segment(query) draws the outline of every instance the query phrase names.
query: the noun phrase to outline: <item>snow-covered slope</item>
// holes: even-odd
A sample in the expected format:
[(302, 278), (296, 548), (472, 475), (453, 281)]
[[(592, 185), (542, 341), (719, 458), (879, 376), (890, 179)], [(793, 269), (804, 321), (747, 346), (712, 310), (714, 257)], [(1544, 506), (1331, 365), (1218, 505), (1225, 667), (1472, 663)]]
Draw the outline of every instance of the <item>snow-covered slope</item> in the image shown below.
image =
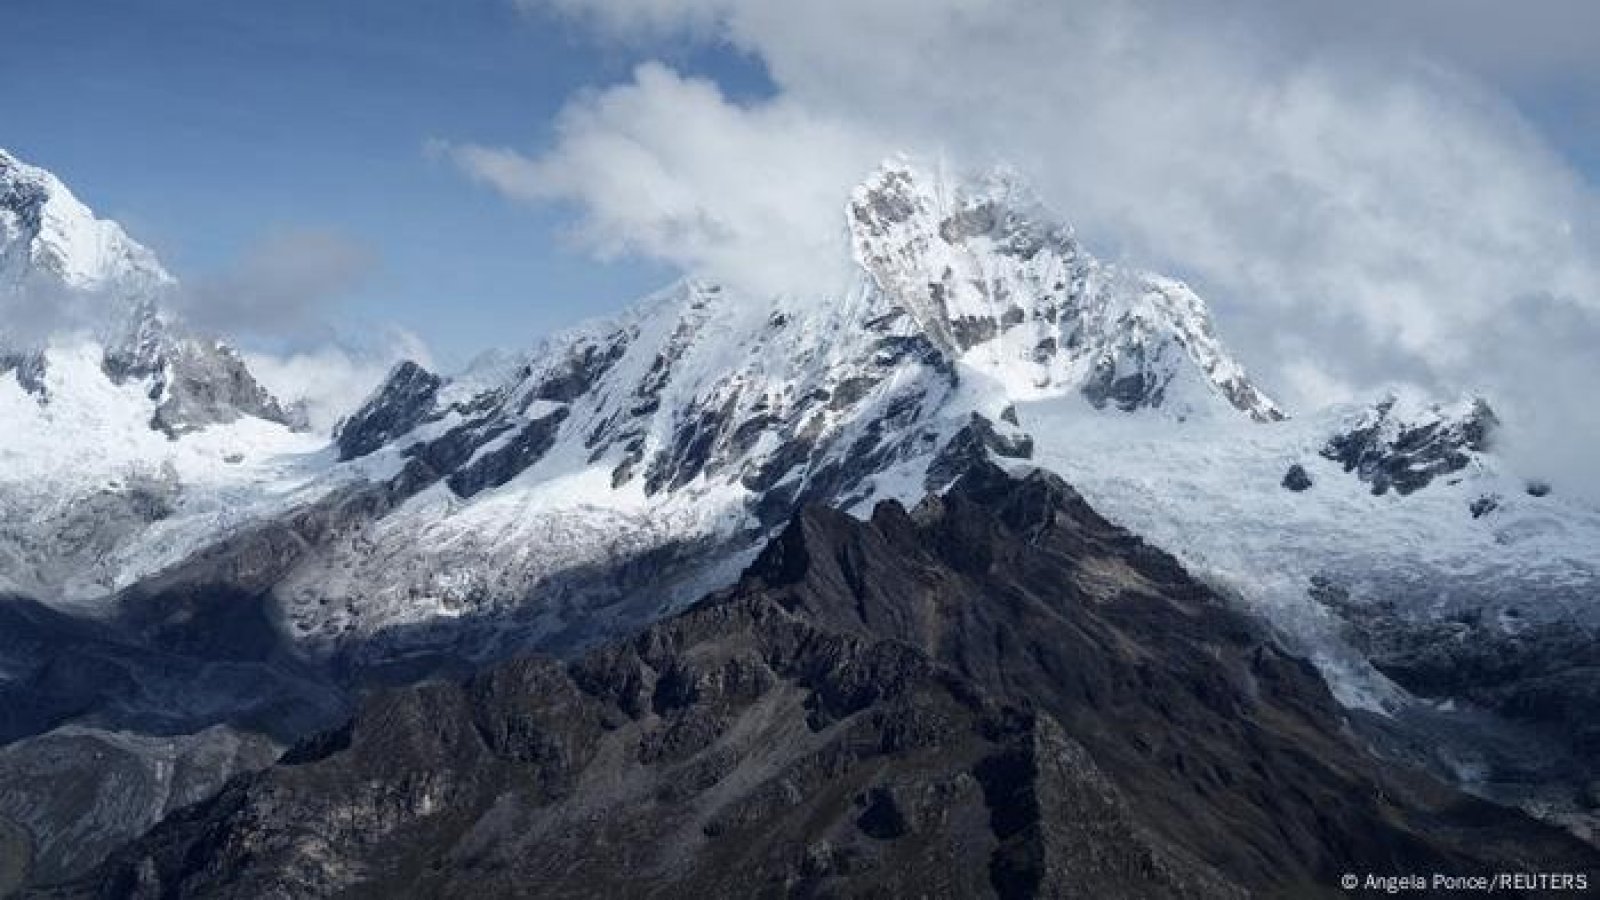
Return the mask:
[(55, 177), (0, 150), (0, 309), (8, 314), (0, 324), (0, 500), (0, 589), (60, 602), (103, 599), (118, 587), (129, 545), (160, 546), (165, 540), (163, 522), (180, 515), (239, 516), (257, 493), (277, 494), (292, 487), (303, 463), (324, 441), (295, 432), (296, 415), (255, 382), (239, 354), (223, 342), (191, 332), (161, 304), (178, 285), (149, 250), (136, 243), (115, 223), (98, 218)]
[(173, 282), (152, 252), (130, 239), (115, 222), (99, 219), (50, 172), (24, 163), (0, 148), (0, 291), (57, 285), (81, 291), (109, 291), (108, 303), (147, 297)]
[[(1377, 709), (1393, 703), (1400, 692), (1370, 669), (1350, 645), (1340, 609), (1325, 603), (1334, 592), (1343, 603), (1391, 608), (1412, 623), (1480, 617), (1506, 630), (1556, 622), (1600, 623), (1600, 512), (1510, 474), (1493, 454), (1462, 445), (1439, 451), (1439, 459), (1458, 454), (1459, 466), (1432, 464), (1440, 474), (1409, 492), (1380, 489), (1346, 466), (1337, 449), (1384, 419), (1392, 432), (1436, 426), (1443, 432), (1469, 425), (1479, 402), (1469, 400), (1440, 406), (1415, 398), (1389, 398), (1371, 407), (1338, 407), (1247, 429), (1228, 422), (1188, 423), (1180, 434), (1148, 418), (1098, 416), (1075, 399), (1048, 400), (1019, 406), (1020, 418), (1039, 442), (1035, 461), (1067, 478), (1100, 511), (1181, 558), (1193, 571), (1226, 587), (1315, 656), (1344, 702)], [(1298, 491), (1286, 485), (1286, 476), (1294, 466), (1307, 477)]]
[[(794, 508), (813, 500), (860, 511), (888, 496), (910, 501), (947, 485), (974, 454), (1056, 469), (1102, 509), (1237, 591), (1344, 679), (1347, 700), (1369, 702), (1391, 690), (1344, 645), (1340, 623), (1318, 598), (1335, 582), (1344, 597), (1398, 599), (1420, 618), (1487, 602), (1484, 593), (1537, 595), (1556, 618), (1592, 609), (1600, 531), (1595, 512), (1561, 496), (1531, 497), (1491, 453), (1487, 408), (1439, 408), (1413, 399), (1286, 420), (1220, 343), (1204, 303), (1180, 282), (1102, 264), (1009, 173), (950, 179), (896, 159), (864, 181), (842, 211), (859, 274), (838, 296), (751, 297), (693, 278), (646, 299), (625, 314), (549, 338), (522, 354), (496, 354), (449, 378), (406, 364), (341, 425), (331, 448), (256, 417), (167, 441), (147, 428), (85, 469), (121, 478), (111, 488), (132, 524), (83, 538), (72, 523), (99, 500), (100, 483), (35, 519), (59, 524), (13, 539), (2, 573), (41, 596), (87, 601), (133, 587), (218, 577), (220, 556), (248, 558), (253, 589), (270, 589), (290, 636), (308, 650), (383, 661), (418, 653), (478, 657), (533, 643), (560, 648), (632, 628), (724, 581)], [(9, 415), (38, 417), (37, 442), (8, 451), (41, 471), (50, 418), (132, 433), (150, 405), (113, 379), (76, 401), (41, 405), (17, 382), (0, 388)], [(89, 345), (56, 365), (59, 380), (97, 365)], [(186, 486), (162, 501), (170, 479)]]
[(213, 539), (219, 528), (248, 516), (256, 499), (293, 491), (299, 481), (323, 469), (325, 439), (251, 416), (174, 439), (150, 426), (160, 405), (143, 382), (116, 383), (103, 375), (103, 348), (90, 340), (57, 343), (48, 350), (49, 365), (40, 384), (48, 402), (9, 377), (0, 376), (0, 527), (0, 588), (55, 602), (95, 602), (120, 588), (130, 552), (148, 552), (169, 542), (171, 529), (182, 521), (200, 543)]
[(621, 630), (696, 596), (732, 571), (765, 533), (804, 501), (860, 508), (889, 495), (909, 500), (949, 482), (928, 469), (955, 437), (1023, 459), (1029, 450), (1008, 409), (1020, 399), (1080, 395), (1112, 415), (1271, 421), (1281, 416), (1215, 339), (1202, 301), (1177, 282), (1102, 266), (1012, 181), (998, 175), (950, 183), (895, 160), (857, 189), (846, 212), (860, 276), (841, 296), (751, 297), (693, 279), (646, 300), (621, 317), (551, 339), (519, 359), (497, 358), (451, 380), (405, 365), (338, 433), (342, 458), (391, 472), (409, 500), (370, 526), (327, 548), (287, 577), (278, 594), (296, 634), (311, 643), (436, 641), (430, 622), (452, 633), (515, 622), (519, 639), (564, 644)]

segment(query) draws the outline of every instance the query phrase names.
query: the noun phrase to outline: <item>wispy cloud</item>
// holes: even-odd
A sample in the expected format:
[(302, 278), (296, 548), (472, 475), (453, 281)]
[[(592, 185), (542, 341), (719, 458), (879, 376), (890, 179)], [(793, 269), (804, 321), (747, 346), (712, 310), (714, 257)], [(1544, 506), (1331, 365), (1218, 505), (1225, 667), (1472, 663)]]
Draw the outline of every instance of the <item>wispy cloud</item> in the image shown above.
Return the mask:
[(304, 404), (311, 427), (317, 431), (328, 432), (367, 398), (397, 362), (407, 359), (431, 368), (433, 361), (426, 343), (415, 334), (396, 328), (386, 328), (364, 341), (331, 341), (301, 350), (281, 353), (246, 352), (246, 363), (259, 381), (276, 396), (288, 402)]
[(360, 243), (338, 232), (320, 229), (297, 229), (273, 233), (251, 245), (235, 262), (220, 271), (196, 277), (175, 289), (167, 302), (193, 327), (234, 336), (278, 337), (302, 334), (312, 327), (324, 327), (337, 306), (376, 269), (377, 257)]

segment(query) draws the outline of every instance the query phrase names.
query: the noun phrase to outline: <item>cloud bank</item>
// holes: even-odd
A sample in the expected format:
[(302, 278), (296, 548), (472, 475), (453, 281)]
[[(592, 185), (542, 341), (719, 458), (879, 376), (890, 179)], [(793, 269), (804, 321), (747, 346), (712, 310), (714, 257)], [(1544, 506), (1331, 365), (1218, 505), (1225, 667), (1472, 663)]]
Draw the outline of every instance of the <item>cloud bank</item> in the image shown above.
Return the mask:
[[(377, 261), (365, 247), (335, 232), (305, 228), (272, 234), (250, 246), (238, 259), (217, 271), (161, 288), (158, 303), (191, 329), (240, 344), (252, 373), (276, 396), (289, 403), (303, 403), (312, 428), (326, 432), (364, 400), (398, 360), (409, 359), (432, 366), (431, 354), (421, 338), (390, 326), (353, 340), (339, 333), (332, 321), (352, 290), (371, 274)], [(0, 289), (0, 354), (45, 346), (59, 336), (82, 334), (104, 337), (118, 334), (128, 307), (123, 294), (71, 289), (45, 274), (18, 285)]]
[(520, 200), (568, 202), (582, 211), (575, 238), (603, 258), (637, 253), (693, 271), (713, 273), (759, 293), (781, 292), (831, 276), (843, 277), (845, 259), (837, 252), (843, 196), (840, 191), (882, 158), (884, 146), (840, 121), (811, 115), (804, 107), (780, 100), (746, 108), (733, 103), (710, 81), (683, 77), (659, 63), (638, 66), (632, 82), (588, 96), (569, 105), (557, 124), (559, 149), (536, 160), (510, 149), (465, 145), (436, 146), (476, 179)]
[(293, 336), (326, 324), (329, 311), (376, 268), (376, 258), (366, 247), (339, 233), (325, 230), (304, 229), (276, 232), (256, 242), (226, 269), (181, 284), (166, 302), (187, 322), (202, 331), (272, 337)]
[(325, 343), (307, 349), (282, 353), (245, 352), (245, 361), (260, 383), (276, 396), (286, 401), (303, 403), (310, 427), (319, 432), (328, 433), (372, 393), (396, 363), (407, 359), (432, 369), (433, 361), (425, 343), (415, 335), (403, 330), (390, 328), (383, 331), (376, 339), (357, 344), (342, 341)]
[(1600, 418), (1588, 393), (1600, 380), (1600, 359), (1578, 335), (1600, 336), (1600, 269), (1596, 188), (1555, 153), (1496, 85), (1600, 78), (1600, 66), (1572, 37), (1599, 16), (1591, 4), (1560, 1), (1533, 13), (1479, 0), (1330, 4), (1257, 0), (911, 0), (780, 2), (776, 0), (524, 0), (529, 10), (572, 17), (606, 38), (648, 47), (660, 41), (721, 43), (764, 62), (776, 91), (760, 101), (734, 103), (711, 83), (646, 64), (630, 80), (572, 98), (552, 148), (530, 157), (510, 149), (454, 145), (448, 151), (468, 172), (515, 197), (572, 204), (585, 243), (600, 254), (636, 253), (773, 289), (804, 289), (839, 231), (845, 192), (879, 158), (898, 149), (978, 166), (1002, 160), (1021, 170), (1098, 254), (1186, 277), (1212, 300), (1222, 331), (1263, 381), (1295, 407), (1372, 393), (1387, 383), (1407, 382), (1441, 393), (1480, 389), (1499, 402), (1529, 466), (1571, 483), (1588, 476), (1584, 465), (1537, 448), (1580, 447), (1600, 438)]

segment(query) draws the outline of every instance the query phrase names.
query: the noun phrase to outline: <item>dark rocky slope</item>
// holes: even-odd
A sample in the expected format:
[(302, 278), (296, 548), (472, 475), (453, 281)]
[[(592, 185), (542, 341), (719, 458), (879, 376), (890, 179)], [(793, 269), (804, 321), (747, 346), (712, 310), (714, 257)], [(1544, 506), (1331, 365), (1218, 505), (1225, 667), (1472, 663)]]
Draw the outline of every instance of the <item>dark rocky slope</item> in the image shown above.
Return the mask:
[(1420, 776), (1387, 771), (1353, 742), (1340, 711), (1310, 666), (1282, 653), (1163, 553), (1104, 521), (1059, 479), (1040, 473), (1017, 479), (983, 463), (913, 511), (884, 503), (867, 523), (818, 506), (800, 513), (735, 586), (640, 634), (568, 664), (539, 658), (509, 663), (463, 683), (434, 683), (377, 694), (348, 726), (296, 747), (276, 768), (237, 779), (216, 798), (177, 814), (63, 895), (122, 897), (481, 896), (975, 896), (1214, 897), (1328, 892), (1342, 872), (1581, 870), (1600, 862), (1594, 849), (1512, 811), (1460, 796)]

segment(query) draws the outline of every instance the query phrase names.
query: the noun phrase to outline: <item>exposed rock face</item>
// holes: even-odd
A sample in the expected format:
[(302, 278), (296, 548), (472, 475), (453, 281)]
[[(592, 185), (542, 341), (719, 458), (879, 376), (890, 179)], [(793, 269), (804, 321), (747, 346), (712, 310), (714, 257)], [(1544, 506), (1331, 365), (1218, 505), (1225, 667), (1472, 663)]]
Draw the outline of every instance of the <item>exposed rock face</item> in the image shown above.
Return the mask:
[(1296, 492), (1303, 492), (1313, 486), (1313, 480), (1301, 464), (1296, 463), (1291, 465), (1282, 479), (1281, 484), (1285, 489)]
[(433, 409), (435, 399), (442, 382), (440, 378), (410, 360), (401, 363), (392, 371), (383, 384), (364, 405), (340, 424), (335, 435), (341, 459), (348, 460), (369, 454), (387, 443), (417, 427)]
[(1399, 409), (1397, 399), (1390, 397), (1380, 403), (1343, 433), (1332, 437), (1321, 452), (1325, 458), (1338, 462), (1370, 485), (1374, 494), (1382, 495), (1392, 487), (1403, 496), (1425, 487), (1434, 479), (1466, 468), (1475, 454), (1487, 450), (1498, 419), (1487, 403), (1479, 398), (1449, 409), (1436, 406), (1418, 410)]
[(44, 380), (48, 364), (47, 355), (38, 351), (0, 353), (0, 377), (11, 372), (24, 390), (43, 400), (47, 399)]
[(0, 745), (71, 723), (111, 730), (140, 729), (167, 734), (192, 732), (223, 721), (289, 738), (338, 718), (343, 711), (338, 692), (281, 650), (275, 630), (257, 599), (235, 593), (174, 590), (171, 594), (148, 598), (119, 622), (107, 623), (74, 618), (22, 598), (0, 595), (0, 655), (8, 669), (0, 687)]
[(16, 849), (0, 853), (12, 860), (12, 879), (0, 870), (0, 893), (8, 894), (27, 882), (53, 883), (86, 871), (171, 812), (214, 795), (233, 774), (264, 769), (276, 760), (280, 748), (265, 737), (218, 726), (190, 735), (154, 736), (70, 726), (0, 748), (0, 834), (9, 828), (17, 834)]
[(0, 658), (6, 670), (0, 681), (0, 896), (26, 882), (47, 883), (78, 875), (173, 810), (211, 795), (233, 774), (270, 765), (283, 742), (339, 721), (349, 711), (338, 689), (280, 650), (274, 628), (251, 598), (220, 592), (189, 598), (183, 611), (143, 609), (114, 624), (77, 619), (21, 598), (0, 595)]
[(924, 480), (924, 489), (931, 492), (941, 491), (975, 465), (988, 461), (991, 456), (1012, 459), (1030, 459), (1033, 452), (1033, 442), (1030, 436), (1017, 432), (1001, 434), (989, 420), (974, 412), (968, 424), (955, 434), (929, 464)]
[(151, 426), (173, 438), (211, 425), (229, 423), (248, 416), (293, 427), (305, 427), (303, 416), (284, 406), (255, 380), (237, 351), (222, 342), (189, 337), (175, 344), (165, 356), (163, 375), (153, 390), (161, 401), (152, 419)]
[(1478, 497), (1469, 504), (1469, 511), (1474, 519), (1481, 518), (1491, 513), (1499, 507), (1501, 499), (1497, 496), (1491, 494)]
[[(1410, 622), (1382, 603), (1368, 607), (1341, 603), (1334, 596), (1332, 606), (1358, 626), (1354, 635), (1378, 669), (1419, 696), (1460, 699), (1502, 713), (1510, 718), (1551, 727), (1569, 739), (1578, 757), (1600, 761), (1600, 633), (1573, 622), (1525, 624), (1514, 608), (1496, 616), (1474, 613), (1435, 623)], [(1592, 765), (1587, 777), (1600, 777), (1600, 765)]]
[(486, 489), (503, 485), (535, 463), (554, 445), (559, 427), (569, 413), (564, 407), (559, 407), (529, 422), (502, 444), (487, 449), (472, 462), (451, 474), (448, 483), (453, 492), (460, 497), (470, 497)]
[(1039, 473), (1019, 480), (982, 465), (913, 511), (885, 502), (867, 523), (821, 507), (807, 508), (733, 587), (638, 635), (567, 664), (537, 659), (509, 663), (463, 683), (432, 683), (374, 696), (350, 725), (298, 746), (273, 770), (232, 782), (216, 799), (177, 813), (66, 894), (89, 896), (615, 896), (663, 889), (700, 896), (775, 895), (1221, 897), (1327, 889), (1342, 872), (1593, 866), (1594, 850), (1510, 811), (1462, 798), (1418, 777), (1386, 774), (1347, 738), (1338, 709), (1309, 666), (1280, 652), (1165, 555), (1104, 521), (1060, 480)]

